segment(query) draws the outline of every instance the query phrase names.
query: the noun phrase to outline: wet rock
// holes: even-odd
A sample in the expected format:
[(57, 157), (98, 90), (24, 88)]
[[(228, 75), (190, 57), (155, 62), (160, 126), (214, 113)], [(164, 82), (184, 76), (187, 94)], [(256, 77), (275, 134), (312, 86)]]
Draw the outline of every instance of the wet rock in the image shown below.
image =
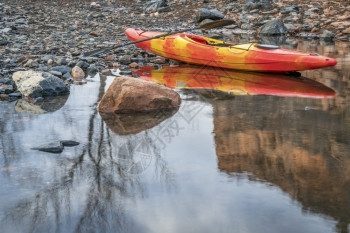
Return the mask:
[(248, 14), (244, 13), (242, 13), (239, 17), (241, 23), (245, 24), (243, 23), (248, 24), (250, 23), (250, 18), (249, 20)]
[(62, 77), (63, 74), (61, 72), (55, 71), (49, 71), (49, 73), (53, 74), (53, 75), (58, 77)]
[(63, 151), (64, 147), (62, 143), (60, 142), (53, 142), (46, 144), (36, 147), (35, 147), (31, 149), (35, 150), (51, 153), (61, 153)]
[(55, 61), (57, 65), (67, 65), (67, 61), (65, 57), (61, 57), (57, 58), (53, 61)]
[(200, 22), (206, 19), (216, 20), (223, 19), (224, 17), (224, 16), (221, 12), (216, 9), (210, 10), (206, 8), (200, 8), (197, 12), (196, 14), (196, 18), (197, 22)]
[(61, 72), (62, 74), (69, 73), (70, 73), (72, 69), (70, 67), (66, 66), (55, 66), (54, 68), (53, 66), (51, 70)]
[(78, 66), (74, 66), (76, 67), (73, 67), (71, 74), (73, 78), (73, 80), (78, 81), (82, 81), (80, 80), (84, 79), (85, 75), (84, 71)]
[(98, 71), (98, 70), (95, 64), (91, 64), (87, 69), (87, 72), (88, 74), (93, 76), (94, 75), (99, 72)]
[(0, 38), (0, 46), (4, 46), (8, 44), (9, 42), (7, 40), (3, 39)]
[(214, 22), (214, 20), (209, 19), (205, 19), (199, 23), (200, 26), (204, 25), (208, 23)]
[(168, 6), (164, 7), (160, 7), (158, 10), (159, 13), (171, 12), (172, 10), (172, 8)]
[(124, 55), (119, 58), (119, 62), (124, 65), (127, 65), (131, 63), (132, 62), (131, 59), (132, 57), (129, 55)]
[(159, 11), (157, 10), (163, 7), (166, 7), (167, 5), (167, 0), (154, 0), (149, 2), (148, 2), (144, 4), (143, 9), (143, 11), (148, 12), (154, 12)]
[(271, 0), (246, 0), (246, 4), (245, 5), (246, 9), (250, 10), (257, 9), (268, 9), (272, 8), (273, 5), (273, 1)]
[(332, 41), (334, 39), (335, 35), (333, 32), (326, 30), (324, 30), (322, 34), (320, 36), (321, 39), (325, 41)]
[(101, 6), (99, 3), (95, 2), (91, 2), (90, 6), (94, 8), (100, 8)]
[(51, 59), (53, 61), (54, 56), (52, 55), (46, 55), (42, 57), (41, 60), (46, 63)]
[(24, 18), (20, 18), (16, 20), (15, 23), (18, 24), (26, 24), (26, 19)]
[(129, 77), (122, 77), (114, 79), (104, 96), (102, 98), (98, 108), (101, 113), (130, 113), (145, 112), (158, 111), (162, 109), (174, 109), (178, 108), (181, 102), (179, 94), (169, 88), (150, 82)]
[(241, 29), (245, 30), (249, 30), (253, 28), (252, 27), (251, 24), (245, 23), (244, 22), (241, 26)]
[(39, 66), (39, 63), (36, 61), (32, 59), (30, 59), (23, 65), (24, 67), (35, 68)]
[(279, 19), (273, 19), (264, 24), (260, 29), (260, 34), (265, 35), (282, 35), (287, 33), (287, 29), (284, 25), (282, 21)]
[(293, 12), (298, 13), (299, 13), (299, 6), (293, 5), (289, 6), (285, 6), (280, 12), (282, 14), (289, 14)]
[(167, 119), (174, 115), (177, 111), (175, 108), (174, 110), (154, 111), (149, 113), (127, 114), (110, 114), (100, 113), (101, 117), (111, 131), (117, 134), (122, 135), (136, 134), (146, 130), (152, 128)]
[(14, 98), (21, 98), (22, 96), (23, 95), (19, 92), (12, 92), (14, 93), (10, 93), (9, 96), (9, 97)]
[(313, 27), (313, 25), (309, 24), (303, 24), (301, 27), (303, 31), (310, 32), (311, 32), (311, 31)]
[(4, 79), (0, 79), (0, 85), (3, 84), (9, 85), (13, 85), (14, 83), (14, 81), (8, 78), (2, 78)]
[(53, 96), (62, 95), (69, 93), (69, 88), (58, 78), (50, 73), (34, 71), (30, 70), (31, 71), (19, 71), (14, 73), (12, 77), (16, 84), (17, 88), (22, 94), (22, 95), (27, 96), (32, 98)]
[(286, 37), (284, 36), (267, 36), (261, 35), (260, 38), (261, 41), (259, 42), (262, 44), (279, 45), (277, 46), (284, 44), (286, 40)]
[(69, 81), (73, 81), (73, 78), (69, 72), (67, 73), (65, 73), (62, 77), (63, 80)]
[(79, 145), (81, 143), (71, 140), (63, 140), (59, 141), (61, 142), (63, 146), (67, 147), (71, 147)]
[(6, 28), (0, 29), (0, 33), (3, 34), (9, 33), (12, 29), (8, 27)]
[(79, 61), (78, 64), (77, 62), (75, 66), (77, 66), (84, 70), (86, 70), (90, 65), (88, 62), (84, 61)]
[(0, 84), (0, 94), (9, 94), (13, 92), (14, 91), (14, 87), (11, 85), (4, 84)]

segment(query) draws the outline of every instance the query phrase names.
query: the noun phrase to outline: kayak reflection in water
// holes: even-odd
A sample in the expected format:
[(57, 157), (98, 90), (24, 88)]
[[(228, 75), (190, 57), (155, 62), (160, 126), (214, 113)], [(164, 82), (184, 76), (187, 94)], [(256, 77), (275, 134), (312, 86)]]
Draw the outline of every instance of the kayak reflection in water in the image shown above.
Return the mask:
[(290, 97), (321, 98), (329, 98), (334, 97), (336, 91), (316, 81), (303, 77), (296, 77), (280, 74), (257, 73), (237, 71), (212, 67), (207, 67), (191, 66), (187, 66), (173, 67), (164, 67), (158, 70), (153, 67), (149, 66), (142, 67), (134, 73), (142, 79), (152, 81), (172, 88), (187, 89), (201, 89), (221, 91), (233, 95), (266, 95)]

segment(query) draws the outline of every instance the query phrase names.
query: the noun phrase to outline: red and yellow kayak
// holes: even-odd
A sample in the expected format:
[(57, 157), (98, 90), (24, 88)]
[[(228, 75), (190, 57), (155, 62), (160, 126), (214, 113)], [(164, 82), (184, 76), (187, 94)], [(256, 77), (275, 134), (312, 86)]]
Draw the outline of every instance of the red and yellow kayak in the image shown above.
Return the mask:
[(268, 95), (290, 97), (321, 98), (329, 98), (334, 97), (335, 91), (328, 87), (316, 81), (302, 77), (295, 77), (279, 74), (273, 74), (259, 73), (236, 71), (228, 69), (224, 69), (213, 67), (206, 67), (206, 68), (194, 66), (164, 67), (158, 70), (150, 66), (145, 66), (133, 72), (142, 79), (155, 82), (172, 88), (187, 89), (206, 89), (215, 90), (235, 95)]
[[(263, 45), (255, 43), (250, 43), (238, 45), (229, 44), (219, 40), (186, 33), (181, 33), (137, 43), (135, 44), (142, 49), (157, 55), (187, 63), (211, 66), (232, 69), (261, 72), (288, 72), (315, 69), (337, 65), (337, 60), (328, 57), (285, 49), (274, 46)], [(125, 32), (130, 41), (136, 41), (160, 35), (162, 32), (143, 31), (139, 29), (128, 28)]]

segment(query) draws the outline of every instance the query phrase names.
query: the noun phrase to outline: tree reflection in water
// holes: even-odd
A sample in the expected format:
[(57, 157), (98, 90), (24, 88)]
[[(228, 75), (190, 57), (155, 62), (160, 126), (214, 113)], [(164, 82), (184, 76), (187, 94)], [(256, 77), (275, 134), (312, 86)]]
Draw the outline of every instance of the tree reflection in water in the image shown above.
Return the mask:
[[(213, 103), (214, 111), (214, 128), (218, 166), (221, 171), (232, 176), (243, 173), (248, 174), (250, 179), (269, 183), (281, 188), (286, 193), (301, 204), (305, 212), (317, 213), (331, 217), (337, 221), (337, 232), (342, 233), (348, 232), (348, 225), (350, 221), (350, 198), (350, 159), (347, 153), (350, 149), (349, 145), (350, 119), (348, 110), (342, 106), (336, 106), (340, 109), (343, 109), (341, 113), (334, 113), (329, 110), (328, 103), (335, 100), (325, 100), (321, 102), (316, 100), (308, 100), (309, 106), (313, 106), (313, 110), (304, 111), (305, 101), (272, 97), (265, 98), (259, 97), (251, 97), (250, 106), (246, 106), (244, 102), (238, 99), (234, 101), (217, 101)], [(290, 109), (276, 109), (276, 106), (294, 106)]]
[[(96, 101), (92, 113), (89, 118), (88, 127), (87, 143), (79, 154), (71, 157), (55, 157), (53, 169), (49, 172), (53, 179), (44, 184), (45, 180), (44, 173), (36, 172), (37, 180), (30, 179), (25, 183), (41, 187), (32, 195), (28, 196), (11, 208), (1, 220), (1, 224), (6, 232), (66, 232), (70, 231), (79, 232), (142, 232), (142, 226), (124, 211), (128, 202), (134, 202), (136, 197), (147, 197), (147, 189), (140, 180), (140, 175), (153, 162), (156, 176), (163, 181), (167, 187), (173, 186), (172, 173), (169, 169), (166, 162), (160, 155), (160, 151), (152, 138), (150, 133), (146, 131), (135, 135), (123, 136), (115, 135), (108, 127), (98, 114), (97, 109), (98, 100)], [(11, 167), (13, 158), (12, 154), (18, 154), (25, 157), (20, 151), (16, 152), (16, 139), (11, 133), (5, 137), (1, 134), (1, 144), (4, 152), (4, 167)], [(101, 76), (97, 100), (101, 99), (106, 87), (106, 76)], [(1, 133), (6, 132), (5, 124), (1, 124)], [(23, 127), (19, 124), (12, 127)], [(36, 171), (35, 167), (29, 170)], [(11, 171), (7, 171), (10, 177)]]

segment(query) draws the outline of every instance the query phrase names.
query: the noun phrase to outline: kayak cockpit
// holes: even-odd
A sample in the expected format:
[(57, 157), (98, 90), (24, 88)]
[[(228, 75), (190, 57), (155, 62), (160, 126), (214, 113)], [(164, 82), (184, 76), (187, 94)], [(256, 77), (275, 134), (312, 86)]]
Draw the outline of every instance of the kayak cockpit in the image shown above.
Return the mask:
[(269, 50), (273, 50), (281, 48), (279, 47), (281, 46), (265, 44), (251, 43), (239, 45), (235, 45), (227, 42), (211, 38), (200, 36), (195, 35), (191, 34), (186, 34), (184, 35), (186, 39), (203, 45), (218, 47), (229, 47), (238, 49), (249, 50), (252, 46), (256, 47), (260, 49)]
[(216, 40), (216, 39), (199, 36), (191, 34), (185, 34), (185, 38), (194, 42), (204, 45), (212, 46), (223, 47), (229, 47), (234, 45), (232, 44), (230, 44), (220, 40)]

